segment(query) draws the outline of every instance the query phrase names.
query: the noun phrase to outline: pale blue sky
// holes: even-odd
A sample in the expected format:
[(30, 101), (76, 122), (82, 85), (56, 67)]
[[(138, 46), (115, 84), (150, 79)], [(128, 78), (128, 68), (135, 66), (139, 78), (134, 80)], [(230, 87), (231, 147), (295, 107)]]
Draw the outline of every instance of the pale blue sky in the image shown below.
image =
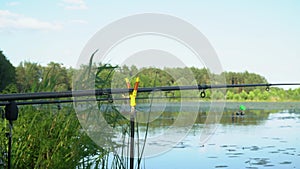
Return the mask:
[(86, 0), (43, 0), (39, 1), (21, 0), (12, 1), (2, 0), (0, 4), (0, 48), (12, 63), (16, 66), (22, 61), (36, 62), (44, 65), (52, 61), (62, 63), (67, 66), (75, 67), (81, 51), (89, 39), (99, 30), (106, 25), (123, 17), (135, 14), (148, 12), (168, 14), (183, 19), (198, 28), (208, 39), (216, 50), (224, 70), (242, 72), (246, 70), (260, 74), (266, 77), (270, 83), (283, 82), (300, 82), (300, 36), (300, 1), (294, 0), (254, 0), (244, 1), (240, 0), (216, 1), (181, 1), (177, 0), (163, 1), (154, 0), (150, 1), (108, 1)]

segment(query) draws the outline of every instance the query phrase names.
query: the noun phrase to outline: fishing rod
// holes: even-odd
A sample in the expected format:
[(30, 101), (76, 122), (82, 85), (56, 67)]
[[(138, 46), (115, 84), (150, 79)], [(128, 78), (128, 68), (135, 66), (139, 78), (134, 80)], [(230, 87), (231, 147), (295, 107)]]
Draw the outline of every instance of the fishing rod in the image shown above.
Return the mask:
[[(112, 103), (115, 101), (129, 101), (130, 99), (129, 97), (119, 98), (106, 97), (104, 98), (86, 99), (75, 100), (71, 99), (65, 100), (42, 100), (24, 101), (16, 102), (17, 105), (29, 105), (48, 104), (55, 104), (72, 103), (89, 102), (98, 101), (96, 102), (106, 101), (110, 103)], [(153, 99), (157, 100), (170, 99), (199, 99), (199, 97), (193, 96), (170, 96), (166, 97), (160, 96), (162, 97), (150, 97), (152, 98), (146, 97), (137, 97), (136, 100), (140, 100)], [(9, 104), (9, 102), (7, 101), (5, 102), (0, 102), (0, 106), (4, 106)]]
[[(24, 93), (4, 94), (0, 95), (0, 101), (5, 102), (7, 102), (19, 100), (24, 100), (47, 99), (52, 99), (65, 98), (73, 97), (96, 96), (101, 96), (105, 95), (109, 96), (113, 94), (120, 94), (129, 93), (133, 91), (133, 88), (125, 89), (127, 88), (115, 88), (117, 89), (109, 88), (104, 88), (106, 89), (86, 90), (69, 91), (61, 92), (46, 92), (28, 93)], [(138, 91), (140, 93), (148, 92), (163, 91), (167, 92), (167, 91), (190, 90), (198, 90), (203, 91), (207, 89), (221, 89), (228, 88), (251, 87), (267, 87), (266, 90), (269, 90), (269, 87), (274, 86), (290, 86), (299, 85), (300, 87), (300, 83), (278, 83), (270, 84), (272, 83), (269, 83), (265, 84), (229, 84), (209, 85), (205, 85), (183, 86), (169, 86), (153, 87), (149, 87), (139, 88)]]
[[(77, 102), (100, 101), (124, 100), (128, 100), (130, 98), (112, 98), (112, 94), (120, 94), (136, 92), (142, 93), (147, 92), (155, 92), (162, 91), (166, 92), (170, 91), (187, 90), (200, 90), (200, 97), (203, 98), (205, 97), (205, 90), (208, 89), (238, 88), (241, 87), (266, 87), (266, 91), (272, 86), (285, 86), (300, 85), (300, 83), (280, 83), (270, 84), (266, 84), (229, 84), (207, 85), (183, 86), (165, 86), (157, 87), (133, 88), (129, 88), (125, 89), (119, 88), (115, 89), (109, 88), (104, 89), (88, 90), (67, 91), (63, 92), (46, 92), (28, 93), (24, 93), (4, 94), (0, 95), (0, 106), (5, 106), (5, 112), (4, 116), (9, 122), (9, 133), (7, 134), (8, 140), (8, 168), (11, 169), (11, 157), (12, 135), (13, 121), (17, 120), (18, 116), (18, 105), (39, 104), (45, 104), (64, 103)], [(65, 100), (40, 100), (43, 99), (54, 99), (76, 97), (83, 97), (85, 96), (107, 96), (107, 97), (92, 99), (94, 100), (89, 99)], [(133, 160), (133, 148), (131, 148), (131, 161)], [(131, 168), (133, 168), (133, 163), (134, 162), (130, 162)], [(132, 119), (132, 125), (131, 129), (135, 128), (134, 127)], [(134, 131), (131, 131), (131, 135), (134, 136)], [(24, 102), (15, 102), (21, 100)], [(131, 106), (135, 108), (135, 105)], [(133, 141), (130, 142), (133, 143)]]

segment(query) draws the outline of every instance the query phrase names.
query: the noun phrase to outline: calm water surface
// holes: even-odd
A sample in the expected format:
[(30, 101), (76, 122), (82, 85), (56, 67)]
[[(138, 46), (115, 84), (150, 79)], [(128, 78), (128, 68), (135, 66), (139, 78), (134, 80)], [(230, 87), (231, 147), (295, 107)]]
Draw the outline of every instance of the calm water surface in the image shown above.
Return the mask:
[[(223, 115), (220, 123), (216, 124), (217, 128), (215, 132), (208, 141), (203, 144), (199, 143), (201, 132), (206, 112), (200, 112), (197, 120), (189, 134), (176, 146), (171, 150), (165, 153), (149, 158), (145, 158), (145, 168), (150, 169), (177, 169), (222, 168), (239, 169), (243, 168), (250, 169), (271, 168), (286, 169), (300, 168), (300, 112), (298, 106), (292, 103), (288, 104), (282, 104), (278, 107), (267, 104), (266, 105), (259, 103), (259, 106), (251, 105), (247, 105), (248, 109), (244, 117), (236, 117), (232, 118), (232, 113), (235, 111), (229, 107)], [(151, 132), (159, 133), (164, 128), (156, 127)], [(172, 119), (172, 113), (170, 113), (170, 118), (165, 118), (166, 123)], [(268, 107), (267, 111), (262, 107)], [(275, 108), (279, 110), (271, 110)]]

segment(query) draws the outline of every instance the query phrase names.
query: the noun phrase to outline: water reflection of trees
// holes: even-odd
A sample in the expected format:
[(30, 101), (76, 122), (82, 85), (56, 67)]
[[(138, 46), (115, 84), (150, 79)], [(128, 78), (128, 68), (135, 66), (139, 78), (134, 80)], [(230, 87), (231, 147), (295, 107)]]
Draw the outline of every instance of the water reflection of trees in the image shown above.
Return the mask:
[[(223, 112), (223, 114), (219, 124), (224, 125), (232, 125), (233, 123), (237, 125), (241, 125), (245, 126), (250, 125), (258, 125), (264, 123), (268, 118), (271, 113), (275, 113), (279, 111), (273, 110), (275, 111), (256, 110), (252, 110), (246, 111), (244, 116), (242, 116), (232, 115), (236, 113), (233, 109), (232, 111)], [(159, 117), (150, 123), (151, 128), (164, 128), (173, 125), (179, 113), (179, 112), (163, 112)], [(198, 115), (195, 121), (195, 124), (205, 124), (207, 117), (209, 112), (203, 112), (205, 111), (201, 112), (198, 112)], [(183, 124), (185, 119), (186, 119), (188, 121), (190, 112), (180, 112), (181, 113), (185, 113), (186, 118), (184, 119), (181, 119)], [(140, 124), (141, 128), (144, 124)]]

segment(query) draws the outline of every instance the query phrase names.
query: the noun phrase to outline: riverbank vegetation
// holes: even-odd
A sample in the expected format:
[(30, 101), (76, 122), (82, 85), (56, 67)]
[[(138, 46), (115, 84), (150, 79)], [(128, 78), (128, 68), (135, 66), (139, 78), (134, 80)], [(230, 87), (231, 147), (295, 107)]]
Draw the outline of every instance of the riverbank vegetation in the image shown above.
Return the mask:
[[(106, 80), (104, 87), (126, 88), (124, 78), (132, 78), (133, 81), (137, 75), (141, 78), (139, 87), (153, 87), (154, 81), (156, 78), (156, 86), (175, 86), (179, 80), (191, 81), (196, 81), (197, 84), (201, 85), (205, 84), (218, 83), (217, 79), (224, 78), (223, 82), (219, 83), (236, 84), (245, 84), (268, 83), (266, 79), (261, 75), (244, 71), (246, 72), (223, 72), (222, 74), (218, 75), (211, 73), (208, 69), (191, 67), (192, 68), (166, 68), (162, 69), (150, 68), (138, 68), (133, 65), (129, 67), (125, 65), (120, 67), (112, 67), (113, 70), (110, 69), (104, 70), (108, 73), (102, 73), (101, 76), (105, 76), (109, 73), (113, 74)], [(0, 93), (19, 93), (36, 92), (59, 91), (67, 91), (72, 89), (72, 80), (74, 74), (78, 73), (77, 69), (65, 67), (63, 64), (51, 62), (45, 66), (43, 66), (37, 63), (29, 62), (21, 62), (17, 67), (13, 67), (3, 54), (4, 53), (0, 52), (0, 65), (1, 70), (0, 75), (1, 80)], [(270, 91), (266, 91), (264, 87), (251, 87), (245, 88), (242, 87), (238, 88), (227, 89), (225, 94), (226, 100), (231, 101), (300, 101), (300, 88), (285, 90), (282, 88), (272, 87)], [(171, 98), (174, 102), (180, 96), (180, 92), (169, 92), (164, 95)], [(224, 94), (220, 92), (214, 92), (214, 99), (224, 99)], [(211, 99), (211, 90), (206, 90), (206, 100)], [(107, 67), (110, 65), (93, 65), (94, 69), (102, 66)]]

